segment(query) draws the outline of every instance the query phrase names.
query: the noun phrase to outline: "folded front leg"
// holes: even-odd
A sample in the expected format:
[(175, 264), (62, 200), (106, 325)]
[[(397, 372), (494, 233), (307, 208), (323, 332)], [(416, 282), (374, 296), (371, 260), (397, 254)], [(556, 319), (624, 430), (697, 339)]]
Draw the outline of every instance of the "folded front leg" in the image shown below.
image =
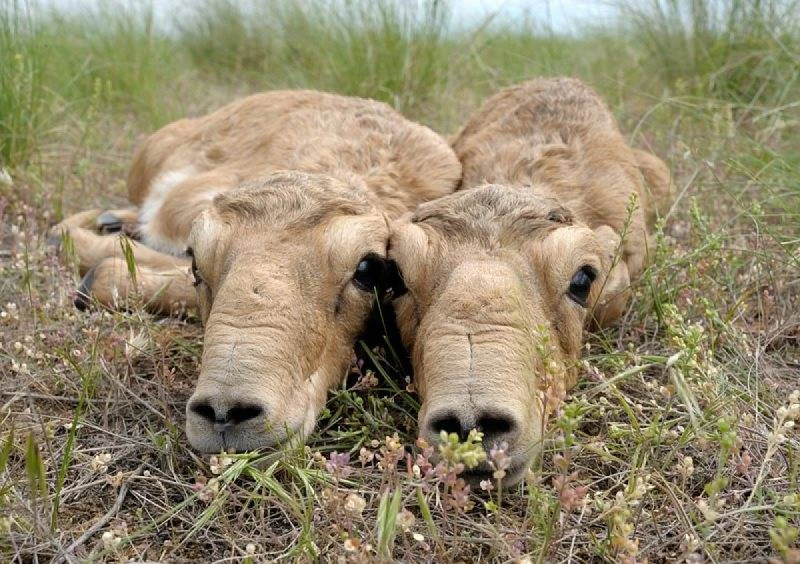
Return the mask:
[(80, 275), (84, 275), (106, 258), (124, 258), (126, 246), (130, 246), (138, 263), (145, 264), (161, 264), (167, 261), (173, 261), (178, 258), (154, 250), (125, 235), (101, 235), (89, 229), (78, 227), (71, 227), (66, 232), (72, 242)]
[(134, 240), (138, 238), (138, 220), (137, 211), (133, 209), (109, 210), (92, 209), (69, 216), (49, 230), (48, 244), (60, 250), (62, 241), (65, 236), (72, 240), (80, 274), (82, 275), (95, 266), (104, 258), (121, 253), (120, 241), (116, 234), (121, 233)]
[(173, 314), (196, 308), (196, 293), (192, 283), (189, 260), (162, 255), (155, 263), (152, 256), (148, 256), (149, 261), (136, 258), (132, 273), (126, 258), (118, 257), (106, 258), (86, 273), (81, 282), (74, 302), (77, 309), (86, 310), (93, 302), (111, 309), (121, 310), (134, 308), (140, 305), (152, 313)]

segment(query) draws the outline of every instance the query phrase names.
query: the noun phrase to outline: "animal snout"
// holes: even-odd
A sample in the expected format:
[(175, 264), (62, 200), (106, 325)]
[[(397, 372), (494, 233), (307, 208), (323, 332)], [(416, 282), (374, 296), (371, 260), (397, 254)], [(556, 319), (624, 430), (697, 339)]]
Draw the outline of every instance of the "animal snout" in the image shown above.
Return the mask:
[[(462, 443), (467, 439), (471, 430), (475, 429), (483, 434), (482, 448), (489, 456), (493, 448), (503, 448), (509, 464), (505, 468), (504, 483), (510, 485), (516, 484), (523, 478), (532, 458), (538, 451), (537, 444), (541, 436), (541, 430), (532, 420), (525, 421), (525, 412), (522, 407), (510, 404), (493, 406), (473, 406), (469, 400), (462, 401), (452, 400), (438, 407), (432, 406), (424, 406), (420, 421), (420, 433), (429, 444), (437, 444), (441, 439), (441, 432), (457, 434)], [(464, 478), (477, 487), (479, 481), (492, 476), (495, 469), (492, 462), (486, 460), (475, 467), (466, 469)]]
[(445, 408), (431, 411), (428, 416), (423, 428), (429, 439), (436, 440), (444, 430), (447, 434), (456, 433), (462, 442), (467, 439), (470, 430), (475, 429), (483, 433), (484, 448), (489, 448), (504, 441), (512, 443), (519, 431), (519, 422), (512, 414), (496, 409), (483, 409), (475, 411), (460, 411), (449, 408)]
[(265, 409), (259, 405), (235, 404), (232, 406), (223, 406), (219, 409), (215, 409), (208, 400), (204, 400), (195, 401), (190, 404), (190, 410), (213, 425), (214, 430), (218, 432), (224, 432), (229, 430), (237, 425), (263, 415)]
[(197, 449), (204, 452), (215, 452), (232, 449), (239, 451), (251, 450), (275, 444), (282, 437), (277, 437), (269, 421), (270, 409), (265, 403), (233, 397), (228, 398), (217, 396), (199, 396), (195, 394), (187, 404), (187, 435), (191, 444)]

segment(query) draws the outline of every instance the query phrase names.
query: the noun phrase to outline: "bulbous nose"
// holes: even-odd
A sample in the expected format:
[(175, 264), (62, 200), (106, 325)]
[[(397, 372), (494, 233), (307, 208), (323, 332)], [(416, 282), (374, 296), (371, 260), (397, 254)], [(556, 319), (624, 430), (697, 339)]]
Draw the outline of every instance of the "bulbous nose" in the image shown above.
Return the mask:
[(268, 431), (267, 408), (262, 402), (247, 401), (234, 397), (226, 398), (219, 395), (203, 395), (192, 396), (187, 405), (187, 433), (190, 443), (197, 449), (203, 452), (216, 452), (232, 448), (238, 451), (257, 449), (274, 443), (276, 437)]
[(486, 409), (473, 411), (459, 411), (446, 408), (430, 412), (423, 427), (429, 440), (437, 440), (442, 432), (457, 434), (462, 442), (468, 437), (470, 430), (475, 429), (483, 433), (483, 440), (484, 448), (490, 448), (506, 440), (510, 445), (519, 431), (519, 424), (513, 415), (497, 410)]
[(229, 430), (237, 425), (256, 418), (264, 414), (264, 408), (258, 405), (236, 404), (229, 407), (225, 405), (219, 409), (215, 409), (208, 400), (195, 400), (189, 406), (190, 410), (212, 424), (215, 431), (221, 433)]

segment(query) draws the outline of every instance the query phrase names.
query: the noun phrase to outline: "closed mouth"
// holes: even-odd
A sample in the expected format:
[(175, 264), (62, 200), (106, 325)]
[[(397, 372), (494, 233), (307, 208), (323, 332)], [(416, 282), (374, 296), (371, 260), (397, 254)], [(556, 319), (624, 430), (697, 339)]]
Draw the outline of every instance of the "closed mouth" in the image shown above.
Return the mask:
[[(488, 462), (484, 462), (472, 469), (467, 470), (462, 473), (462, 477), (471, 485), (478, 485), (481, 481), (490, 479), (495, 481), (494, 474), (495, 470), (490, 466)], [(519, 481), (519, 477), (528, 467), (528, 462), (521, 462), (513, 465), (506, 469), (502, 481), (508, 483), (508, 481), (515, 483)]]
[(273, 425), (267, 425), (264, 420), (256, 421), (250, 421), (236, 425), (230, 422), (210, 422), (201, 418), (197, 414), (189, 415), (197, 419), (193, 434), (187, 425), (187, 435), (194, 436), (194, 441), (190, 440), (194, 448), (201, 452), (216, 453), (221, 450), (241, 453), (246, 452), (268, 452), (281, 449), (287, 445), (296, 443), (301, 433), (285, 428), (279, 430)]

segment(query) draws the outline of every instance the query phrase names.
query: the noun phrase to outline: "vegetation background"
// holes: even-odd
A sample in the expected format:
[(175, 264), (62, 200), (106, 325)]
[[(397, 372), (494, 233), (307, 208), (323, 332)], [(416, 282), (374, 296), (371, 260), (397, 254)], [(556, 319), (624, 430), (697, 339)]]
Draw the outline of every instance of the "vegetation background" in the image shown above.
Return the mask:
[[(541, 25), (539, 15), (453, 27), (457, 1), (278, 0), (263, 3), (203, 0), (166, 35), (156, 29), (152, 9), (141, 3), (101, 3), (91, 10), (60, 12), (17, 0), (0, 0), (0, 510), (0, 560), (262, 560), (562, 561), (798, 561), (800, 445), (800, 303), (800, 4), (790, 0), (652, 0), (611, 2), (615, 22), (567, 36)], [(392, 372), (391, 362), (335, 392), (310, 446), (263, 460), (253, 454), (202, 458), (189, 450), (183, 432), (183, 412), (202, 347), (197, 320), (152, 318), (133, 303), (129, 311), (80, 314), (70, 306), (75, 276), (46, 246), (47, 227), (70, 212), (125, 204), (124, 178), (135, 144), (156, 128), (178, 117), (201, 114), (254, 91), (289, 87), (315, 88), (385, 100), (410, 118), (450, 135), (484, 97), (509, 84), (543, 75), (574, 75), (601, 92), (633, 146), (649, 149), (670, 163), (678, 189), (674, 205), (657, 224), (654, 263), (637, 285), (635, 301), (617, 328), (589, 336), (582, 364), (584, 377), (550, 426), (546, 452), (523, 486), (503, 489), (501, 479), (468, 493), (456, 479), (468, 447), (452, 448), (437, 469), (428, 464), (429, 451), (415, 444), (416, 398)]]

